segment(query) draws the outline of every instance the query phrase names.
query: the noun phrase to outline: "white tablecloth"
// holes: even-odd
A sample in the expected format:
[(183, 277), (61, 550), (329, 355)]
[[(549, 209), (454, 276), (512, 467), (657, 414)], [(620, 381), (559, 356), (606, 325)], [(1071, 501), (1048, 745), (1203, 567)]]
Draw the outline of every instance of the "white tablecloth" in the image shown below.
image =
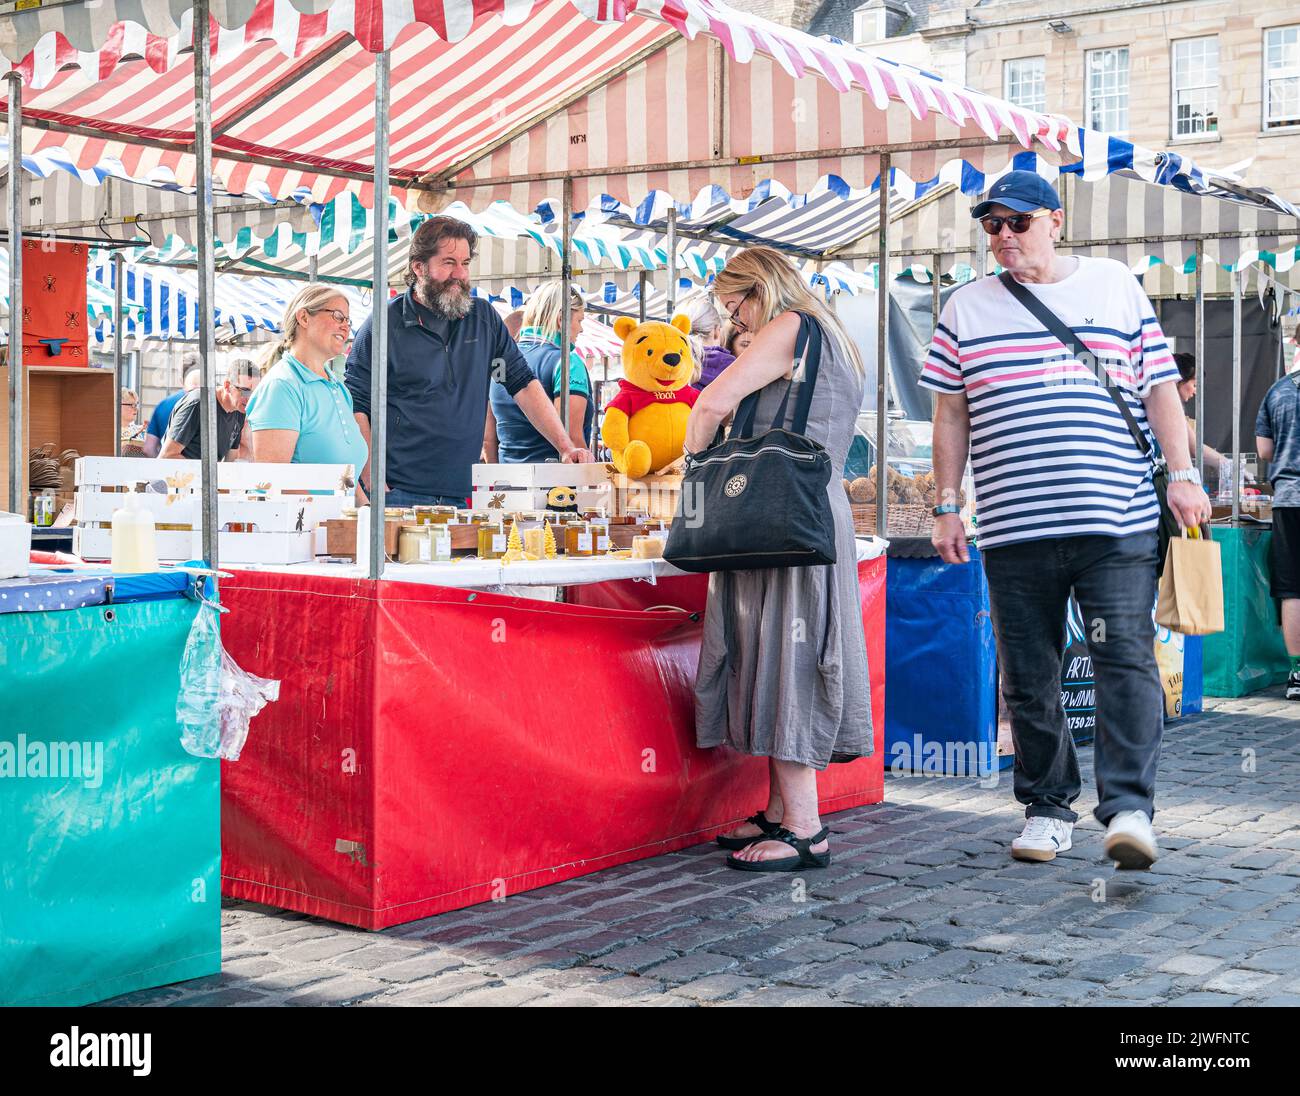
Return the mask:
[[(508, 590), (515, 587), (558, 587), (630, 579), (655, 583), (657, 579), (687, 574), (663, 560), (647, 560), (612, 557), (594, 557), (588, 559), (525, 561), (503, 564), (498, 561), (467, 558), (457, 561), (435, 563), (387, 564), (382, 576), (387, 580), (486, 590)], [(230, 565), (230, 569), (335, 576), (342, 578), (366, 577), (366, 572), (352, 562), (316, 562), (285, 565), (258, 564)], [(873, 537), (857, 537), (858, 561), (882, 556), (889, 542)]]

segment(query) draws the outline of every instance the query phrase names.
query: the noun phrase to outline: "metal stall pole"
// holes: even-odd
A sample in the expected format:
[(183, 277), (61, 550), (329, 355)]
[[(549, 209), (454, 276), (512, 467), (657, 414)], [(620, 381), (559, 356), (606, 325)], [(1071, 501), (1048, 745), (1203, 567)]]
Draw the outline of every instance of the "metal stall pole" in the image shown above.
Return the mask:
[(675, 205), (669, 207), (667, 215), (667, 248), (668, 276), (666, 321), (671, 321), (676, 306), (677, 290), (677, 211)]
[(8, 81), (9, 163), (8, 217), (10, 254), (9, 300), (10, 308), (8, 359), (9, 375), (9, 421), (8, 442), (9, 464), (9, 509), (29, 517), (23, 490), (26, 464), (23, 452), (24, 418), (22, 343), (23, 332), (22, 275), (22, 202), (23, 180), (22, 157), (22, 79), (16, 71), (5, 76)]
[(315, 284), (318, 280), (318, 256), (313, 254), (308, 258), (308, 283)]
[(571, 316), (570, 299), (572, 280), (571, 252), (572, 188), (572, 178), (566, 177), (563, 182), (562, 197), (562, 255), (561, 270), (562, 294), (561, 383), (561, 419), (566, 435), (570, 433), (570, 384)]
[(976, 229), (975, 236), (975, 273), (978, 278), (982, 278), (987, 274), (988, 244), (988, 237), (981, 226)]
[[(113, 345), (112, 350), (114, 386), (118, 399), (115, 403), (114, 430), (114, 455), (121, 457), (121, 403), (123, 342), (122, 327), (123, 283), (123, 262), (121, 252), (115, 250), (112, 257), (114, 289)], [(137, 414), (142, 413), (137, 392)]]
[(932, 332), (937, 329), (942, 305), (941, 288), (942, 290), (940, 271), (941, 255), (935, 254), (932, 258), (933, 269), (932, 274), (932, 299), (931, 303), (932, 319)]
[(371, 400), (369, 579), (378, 580), (384, 572), (386, 535), (385, 507), (388, 364), (387, 342), (388, 338), (388, 246), (389, 154), (387, 132), (390, 95), (390, 53), (386, 50), (375, 53), (374, 197), (374, 242), (372, 283)]
[(878, 307), (876, 429), (876, 533), (883, 539), (887, 532), (888, 486), (887, 468), (888, 410), (888, 384), (889, 256), (889, 246), (891, 175), (891, 158), (889, 152), (880, 155), (879, 176), (878, 250), (877, 303)]
[(1232, 286), (1233, 290), (1232, 307), (1233, 328), (1232, 335), (1232, 469), (1233, 473), (1232, 494), (1232, 519), (1234, 527), (1238, 522), (1240, 513), (1239, 485), (1241, 481), (1240, 462), (1241, 358), (1242, 298), (1242, 273), (1234, 271), (1232, 275)]
[(218, 498), (215, 393), (215, 288), (212, 159), (210, 14), (208, 0), (198, 0), (194, 6), (194, 33), (195, 147), (197, 198), (197, 236), (198, 336), (201, 376), (200, 419), (202, 538), (202, 557), (213, 570), (219, 569)]
[(1195, 246), (1194, 317), (1194, 349), (1197, 392), (1194, 463), (1200, 474), (1202, 482), (1205, 483), (1204, 451), (1204, 436), (1206, 409), (1205, 401), (1204, 324), (1204, 240), (1197, 240)]
[(1275, 381), (1281, 378), (1285, 373), (1285, 353), (1284, 320), (1286, 313), (1286, 304), (1287, 296), (1280, 286), (1276, 286), (1278, 344), (1275, 371)]
[(641, 270), (638, 275), (639, 297), (639, 322), (645, 323), (647, 314), (646, 296), (648, 279), (646, 270)]

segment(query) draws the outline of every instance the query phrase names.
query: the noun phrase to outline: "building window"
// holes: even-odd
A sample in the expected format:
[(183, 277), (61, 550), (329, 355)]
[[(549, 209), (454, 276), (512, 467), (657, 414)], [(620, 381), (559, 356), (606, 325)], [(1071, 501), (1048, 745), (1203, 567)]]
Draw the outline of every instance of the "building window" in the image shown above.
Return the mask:
[(854, 38), (855, 44), (883, 41), (887, 36), (887, 10), (882, 6), (866, 9), (859, 9), (854, 12)]
[(1013, 104), (1037, 112), (1044, 112), (1046, 108), (1045, 77), (1045, 60), (1042, 56), (1012, 60), (1004, 62), (1004, 98)]
[(1300, 125), (1300, 25), (1266, 29), (1264, 47), (1264, 128)]
[(1173, 41), (1172, 47), (1172, 62), (1173, 84), (1172, 96), (1173, 116), (1173, 136), (1178, 137), (1217, 133), (1218, 85), (1218, 42), (1216, 36)]
[(1088, 51), (1086, 55), (1087, 105), (1087, 121), (1090, 128), (1111, 134), (1120, 135), (1126, 134), (1128, 130), (1129, 70), (1129, 51), (1126, 47)]

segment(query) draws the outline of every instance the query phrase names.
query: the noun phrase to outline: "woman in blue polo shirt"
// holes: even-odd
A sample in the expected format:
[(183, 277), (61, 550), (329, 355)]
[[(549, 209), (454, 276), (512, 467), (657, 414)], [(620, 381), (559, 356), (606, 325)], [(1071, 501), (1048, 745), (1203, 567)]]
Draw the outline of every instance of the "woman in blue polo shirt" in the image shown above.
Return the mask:
[(283, 337), (267, 357), (264, 378), (247, 404), (247, 424), (252, 436), (253, 458), (256, 462), (287, 463), (351, 464), (358, 476), (368, 460), (368, 449), (354, 416), (352, 398), (343, 381), (341, 366), (351, 333), (349, 301), (330, 285), (315, 285), (304, 288), (291, 300), (282, 325)]
[[(554, 400), (557, 412), (563, 415), (562, 404), (561, 340), (563, 300), (561, 283), (552, 282), (537, 290), (526, 303), (517, 343), (526, 362), (545, 390)], [(535, 463), (560, 459), (556, 449), (536, 430), (503, 384), (494, 378), (490, 392), (491, 411), (495, 422), (498, 460), (502, 463)], [(571, 352), (569, 373), (570, 435), (575, 446), (586, 449), (590, 444), (594, 414), (594, 405), (587, 367), (576, 352)], [(574, 288), (570, 299), (570, 338), (576, 340), (584, 319), (584, 302), (580, 293)]]

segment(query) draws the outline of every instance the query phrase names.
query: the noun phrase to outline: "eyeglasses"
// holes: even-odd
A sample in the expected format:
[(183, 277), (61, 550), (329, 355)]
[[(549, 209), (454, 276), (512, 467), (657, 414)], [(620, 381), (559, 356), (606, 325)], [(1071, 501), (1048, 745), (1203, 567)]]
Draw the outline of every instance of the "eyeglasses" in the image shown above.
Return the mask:
[(989, 236), (995, 236), (999, 234), (1004, 224), (1010, 227), (1013, 233), (1022, 234), (1029, 229), (1033, 220), (1049, 215), (1052, 211), (1045, 209), (1040, 209), (1030, 213), (1020, 213), (1005, 217), (993, 215), (986, 216), (980, 219), (980, 223)]
[(753, 292), (752, 286), (742, 297), (734, 310), (728, 313), (729, 322), (736, 328), (743, 332), (748, 330), (747, 325), (739, 319), (739, 313), (740, 309)]
[(335, 309), (324, 309), (322, 310), (316, 310), (316, 313), (322, 313), (331, 317), (338, 323), (347, 327), (349, 331), (353, 330), (350, 321), (350, 317), (339, 310)]

